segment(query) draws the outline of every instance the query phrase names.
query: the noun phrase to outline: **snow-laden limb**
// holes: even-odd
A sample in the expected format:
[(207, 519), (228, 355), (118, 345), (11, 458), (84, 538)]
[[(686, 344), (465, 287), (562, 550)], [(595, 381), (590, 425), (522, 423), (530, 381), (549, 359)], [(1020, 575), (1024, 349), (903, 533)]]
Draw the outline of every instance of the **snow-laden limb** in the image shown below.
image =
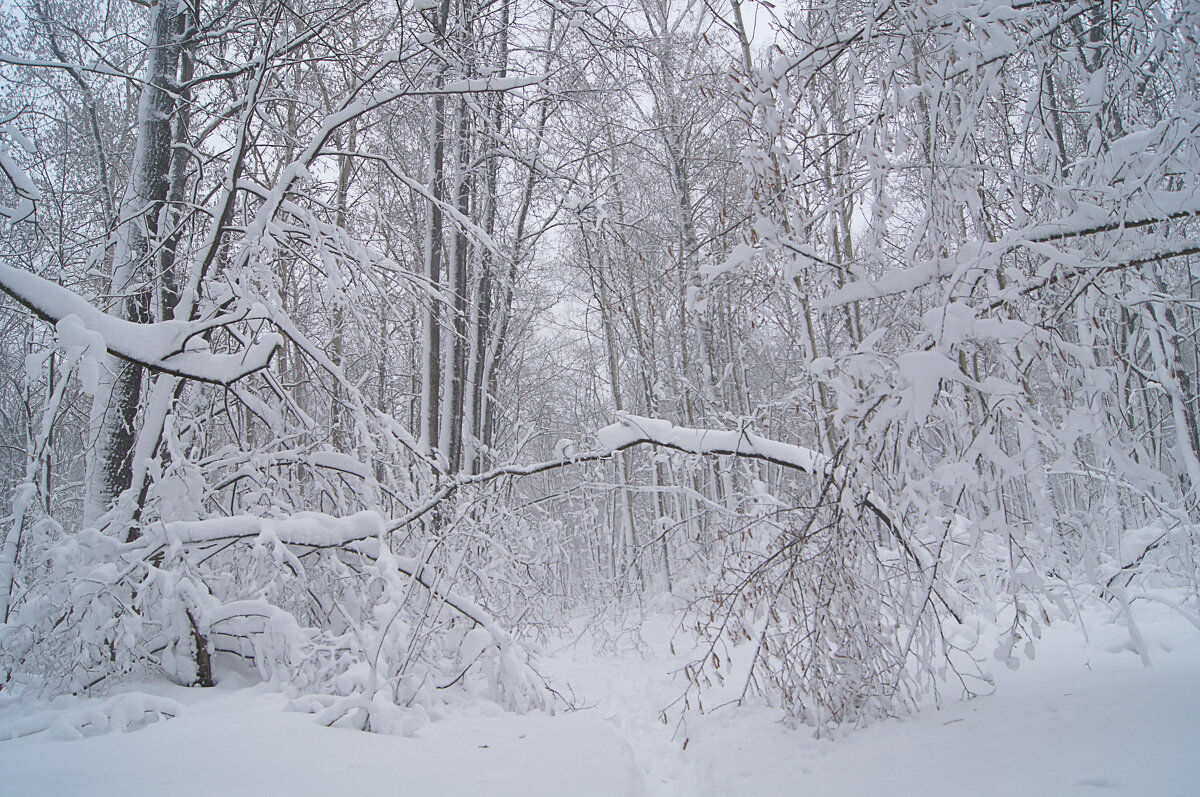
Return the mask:
[[(309, 550), (343, 548), (393, 567), (433, 594), (451, 608), (488, 631), (498, 646), (505, 649), (509, 642), (509, 635), (482, 607), (455, 589), (440, 586), (441, 576), (417, 557), (392, 556), (379, 542), (386, 529), (383, 519), (376, 511), (365, 510), (342, 518), (317, 512), (302, 512), (276, 519), (245, 515), (193, 521), (174, 521), (157, 526), (162, 542), (171, 547), (189, 548), (243, 540), (272, 548), (276, 543)], [(157, 534), (147, 533), (147, 540), (157, 540)]]
[(767, 439), (746, 430), (719, 430), (679, 427), (666, 420), (623, 414), (618, 415), (619, 421), (597, 431), (597, 439), (602, 447), (614, 451), (620, 450), (642, 443), (649, 443), (691, 453), (743, 456), (769, 461), (794, 469), (816, 474), (825, 474), (831, 462), (827, 456), (808, 448)]
[[(677, 427), (669, 421), (621, 414), (618, 421), (598, 431), (597, 440), (604, 449), (614, 452), (642, 444), (647, 444), (699, 455), (733, 456), (759, 460), (844, 483), (848, 476), (845, 468), (836, 465), (829, 456), (805, 447), (765, 438), (745, 430), (718, 430)], [(959, 623), (965, 615), (955, 600), (940, 587), (936, 579), (937, 558), (907, 537), (885, 501), (873, 491), (865, 490), (860, 493), (864, 505), (884, 523), (908, 556), (929, 575), (932, 591)], [(580, 459), (592, 459), (593, 455), (583, 455)]]
[(24, 66), (69, 71), (77, 71), (106, 76), (117, 77), (135, 84), (141, 82), (137, 76), (119, 70), (109, 64), (99, 60), (90, 64), (81, 62), (75, 63), (58, 60), (36, 59), (22, 57), (12, 53), (0, 52), (0, 63), (13, 66)]
[[(666, 420), (621, 414), (617, 422), (597, 431), (597, 450), (524, 465), (512, 464), (481, 473), (449, 479), (405, 516), (387, 521), (371, 510), (340, 518), (314, 512), (303, 512), (281, 519), (242, 516), (166, 523), (161, 526), (167, 545), (196, 546), (256, 538), (309, 549), (350, 548), (369, 557), (378, 556), (378, 540), (426, 515), (462, 487), (489, 482), (505, 476), (525, 476), (610, 457), (615, 453), (639, 445), (650, 445), (702, 456), (732, 456), (759, 460), (842, 483), (848, 479), (846, 471), (826, 455), (805, 447), (766, 438), (745, 430), (716, 430), (679, 427)], [(936, 557), (908, 539), (885, 501), (872, 490), (859, 493), (864, 505), (885, 524), (908, 556), (926, 572), (936, 572)], [(490, 631), (501, 631), (484, 611), (467, 599), (451, 590), (440, 596), (453, 608)], [(418, 559), (395, 558), (396, 568), (432, 591), (437, 580)], [(935, 586), (934, 593), (960, 622), (963, 612), (945, 591)]]
[(168, 545), (186, 546), (254, 538), (271, 538), (290, 545), (318, 548), (338, 547), (379, 536), (383, 528), (381, 516), (377, 512), (366, 510), (342, 518), (317, 512), (302, 512), (276, 519), (245, 515), (229, 517), (218, 517), (194, 521), (174, 521), (160, 525), (165, 541)]
[[(816, 476), (830, 477), (836, 482), (845, 481), (847, 474), (843, 467), (835, 466), (831, 458), (812, 449), (766, 438), (748, 431), (701, 429), (675, 426), (670, 421), (620, 413), (617, 422), (598, 430), (596, 436), (599, 447), (594, 450), (529, 464), (508, 464), (479, 474), (458, 476), (445, 482), (428, 498), (403, 517), (387, 523), (387, 531), (395, 531), (422, 517), (461, 487), (489, 482), (505, 476), (528, 476), (572, 465), (606, 459), (618, 452), (640, 445), (651, 445), (697, 455), (730, 456), (761, 460)], [(860, 494), (865, 506), (893, 532), (907, 553), (922, 567), (932, 567), (934, 563), (929, 555), (917, 546), (912, 546), (902, 535), (898, 522), (884, 499), (873, 491), (867, 490)]]
[[(759, 460), (818, 476), (831, 476), (836, 482), (845, 479), (844, 468), (835, 467), (830, 457), (812, 449), (766, 438), (745, 430), (724, 430), (702, 429), (675, 426), (669, 421), (621, 413), (617, 422), (597, 431), (597, 439), (603, 449), (614, 452), (642, 444), (647, 444), (699, 455), (732, 456)], [(866, 506), (888, 526), (894, 528), (897, 524), (884, 500), (870, 490), (862, 496)]]
[(281, 341), (278, 335), (269, 334), (243, 351), (235, 354), (215, 354), (207, 350), (202, 335), (206, 330), (247, 319), (245, 314), (191, 322), (173, 320), (144, 324), (124, 320), (103, 312), (72, 291), (30, 272), (0, 262), (0, 288), (43, 320), (78, 332), (85, 336), (99, 336), (108, 352), (122, 359), (143, 365), (150, 370), (204, 382), (227, 386), (266, 367)]
[(1119, 213), (1112, 208), (1095, 205), (1084, 206), (1059, 219), (1035, 224), (1013, 232), (997, 242), (980, 242), (964, 246), (954, 254), (924, 261), (910, 267), (890, 272), (872, 280), (857, 280), (837, 289), (816, 304), (821, 307), (832, 308), (859, 301), (911, 292), (925, 286), (958, 274), (965, 268), (994, 268), (1005, 255), (1022, 248), (1047, 257), (1079, 273), (1097, 269), (1110, 270), (1127, 265), (1138, 265), (1158, 259), (1193, 254), (1196, 250), (1195, 240), (1187, 239), (1180, 245), (1164, 241), (1162, 246), (1136, 247), (1127, 253), (1113, 252), (1090, 269), (1065, 253), (1057, 252), (1051, 245), (1108, 233), (1141, 228), (1200, 215), (1200, 197), (1193, 192), (1163, 192), (1154, 196), (1153, 201), (1131, 203)]
[[(9, 143), (0, 137), (0, 173), (11, 185), (17, 197), (16, 207), (10, 207), (0, 204), (0, 218), (6, 218), (9, 224), (15, 224), (24, 220), (33, 214), (35, 203), (41, 199), (41, 194), (27, 173), (9, 154)], [(31, 142), (20, 132), (15, 123), (10, 120), (0, 128), (0, 132), (30, 154), (34, 154), (35, 150)]]

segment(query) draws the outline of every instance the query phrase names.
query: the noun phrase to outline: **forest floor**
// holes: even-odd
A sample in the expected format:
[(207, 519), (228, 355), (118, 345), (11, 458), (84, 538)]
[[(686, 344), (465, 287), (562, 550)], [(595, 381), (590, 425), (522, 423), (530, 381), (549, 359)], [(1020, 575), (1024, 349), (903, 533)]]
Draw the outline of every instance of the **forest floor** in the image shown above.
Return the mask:
[[(618, 634), (600, 633), (598, 625), (576, 627), (576, 636), (547, 646), (539, 664), (553, 686), (577, 707), (554, 716), (505, 714), (485, 702), (460, 704), (407, 738), (319, 727), (309, 714), (282, 710), (287, 700), (276, 691), (229, 677), (213, 690), (190, 690), (164, 685), (138, 687), (183, 704), (176, 717), (133, 731), (63, 741), (46, 731), (0, 742), (0, 793), (6, 797), (68, 795), (426, 795), (697, 795), (1045, 795), (1196, 795), (1200, 775), (1200, 631), (1162, 606), (1138, 604), (1137, 618), (1152, 664), (1147, 668), (1129, 646), (1127, 629), (1100, 610), (1087, 613), (1083, 624), (1056, 623), (1046, 630), (1034, 660), (1023, 659), (1015, 672), (998, 665), (996, 692), (970, 701), (947, 700), (937, 709), (816, 740), (808, 728), (787, 728), (779, 711), (762, 706), (726, 706), (681, 723), (662, 724), (659, 712), (682, 693), (672, 672), (690, 659), (689, 652), (672, 653), (670, 619), (652, 614)], [(0, 716), (0, 730), (22, 720)]]

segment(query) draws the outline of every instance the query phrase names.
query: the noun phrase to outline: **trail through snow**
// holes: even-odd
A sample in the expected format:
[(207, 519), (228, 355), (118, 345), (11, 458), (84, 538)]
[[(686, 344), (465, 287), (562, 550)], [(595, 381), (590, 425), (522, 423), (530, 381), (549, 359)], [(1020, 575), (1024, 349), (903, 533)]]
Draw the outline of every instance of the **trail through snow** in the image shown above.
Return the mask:
[[(933, 797), (1099, 794), (1191, 797), (1200, 791), (1200, 632), (1166, 607), (1139, 605), (1135, 612), (1153, 664), (1146, 668), (1130, 646), (1128, 629), (1107, 610), (1087, 613), (1083, 625), (1059, 622), (1046, 631), (1033, 660), (1023, 660), (1015, 673), (997, 664), (995, 693), (966, 702), (953, 698), (916, 715), (846, 732), (836, 739), (813, 739), (810, 729), (787, 727), (781, 711), (763, 706), (723, 707), (681, 723), (661, 724), (657, 712), (680, 696), (681, 684), (669, 676), (693, 657), (669, 651), (670, 623), (653, 617), (642, 626), (638, 644), (619, 655), (595, 655), (580, 645), (543, 663), (555, 679), (571, 684), (581, 713), (597, 714), (630, 744), (647, 794), (659, 797), (761, 795), (847, 796), (888, 794)], [(741, 682), (735, 673), (723, 698), (736, 698)], [(677, 635), (676, 649), (687, 643)]]
[[(1153, 666), (1145, 668), (1128, 645), (1128, 632), (1108, 616), (1088, 615), (1084, 628), (1060, 622), (1048, 629), (1033, 661), (1023, 661), (1018, 671), (998, 673), (998, 692), (967, 702), (946, 700), (942, 708), (844, 733), (837, 739), (815, 740), (808, 729), (787, 728), (776, 708), (728, 706), (664, 726), (659, 711), (680, 696), (682, 685), (671, 674), (690, 659), (686, 638), (678, 635), (671, 651), (672, 621), (655, 615), (615, 638), (581, 629), (577, 638), (549, 645), (539, 664), (552, 684), (577, 707), (556, 716), (503, 714), (486, 702), (461, 704), (408, 739), (319, 727), (308, 714), (282, 710), (287, 700), (263, 685), (249, 686), (232, 679), (212, 690), (188, 690), (161, 684), (137, 687), (156, 696), (144, 702), (178, 714), (125, 733), (105, 733), (65, 742), (52, 730), (0, 742), (0, 795), (7, 797), (70, 795), (355, 795), (677, 797), (729, 795), (919, 795), (926, 797), (957, 795), (1195, 795), (1200, 778), (1200, 632), (1164, 607), (1139, 605), (1138, 616)], [(0, 737), (29, 718), (0, 703)], [(76, 719), (104, 702), (75, 703)]]

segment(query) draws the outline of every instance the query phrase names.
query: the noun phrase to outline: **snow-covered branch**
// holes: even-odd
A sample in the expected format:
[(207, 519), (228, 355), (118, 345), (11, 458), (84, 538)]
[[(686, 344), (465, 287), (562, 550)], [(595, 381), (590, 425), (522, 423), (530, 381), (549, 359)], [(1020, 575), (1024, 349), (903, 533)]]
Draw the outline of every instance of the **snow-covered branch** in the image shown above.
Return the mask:
[[(808, 448), (765, 438), (747, 431), (699, 429), (675, 426), (668, 421), (623, 414), (617, 422), (598, 431), (597, 438), (603, 447), (613, 452), (644, 444), (700, 455), (731, 456), (760, 460), (813, 475), (831, 478), (843, 484), (848, 477), (845, 468), (836, 465), (830, 457)], [(872, 491), (867, 490), (862, 493), (863, 504), (885, 524), (908, 556), (932, 577), (936, 572), (936, 559), (919, 546), (911, 543), (884, 500)], [(956, 620), (962, 621), (963, 613), (935, 582), (933, 591)]]
[[(811, 449), (762, 437), (746, 430), (723, 430), (699, 429), (675, 426), (668, 421), (623, 414), (617, 422), (598, 431), (597, 438), (603, 448), (617, 452), (643, 443), (699, 455), (732, 456), (763, 461), (817, 476), (831, 476), (838, 482), (845, 478), (845, 469), (835, 467), (830, 457)], [(869, 490), (864, 496), (865, 505), (890, 528), (896, 528), (896, 522), (885, 502)]]
[(88, 343), (101, 342), (108, 352), (122, 359), (143, 365), (150, 370), (204, 382), (227, 386), (266, 367), (281, 341), (278, 335), (269, 334), (243, 351), (235, 354), (215, 354), (205, 349), (202, 333), (218, 326), (245, 320), (244, 314), (205, 321), (187, 322), (173, 320), (147, 324), (137, 323), (118, 318), (103, 312), (75, 293), (33, 273), (0, 263), (0, 288), (43, 320), (56, 325), (60, 334)]
[[(885, 274), (877, 279), (851, 282), (818, 302), (821, 307), (833, 308), (858, 301), (906, 293), (960, 273), (965, 268), (989, 268), (1013, 251), (1024, 248), (1038, 254), (1054, 255), (1056, 260), (1063, 261), (1063, 255), (1049, 250), (1050, 245), (1112, 232), (1137, 229), (1200, 215), (1200, 197), (1189, 194), (1161, 194), (1153, 202), (1127, 208), (1125, 214), (1115, 213), (1112, 208), (1094, 207), (1083, 208), (1061, 219), (1028, 227), (1014, 232), (1002, 240), (965, 246), (953, 255), (932, 259)], [(1181, 246), (1175, 241), (1165, 241), (1160, 247), (1150, 244), (1134, 253), (1116, 259), (1119, 265), (1104, 261), (1095, 267), (1109, 269), (1190, 254), (1195, 251), (1194, 242), (1190, 238)], [(1072, 264), (1071, 272), (1085, 272), (1090, 269)]]
[[(341, 517), (315, 512), (302, 512), (276, 519), (245, 515), (192, 521), (175, 521), (161, 524), (158, 529), (162, 541), (171, 547), (190, 548), (240, 541), (269, 545), (278, 544), (309, 550), (346, 548), (371, 559), (378, 559), (383, 552), (380, 541), (386, 530), (383, 520), (377, 512), (367, 510)], [(387, 554), (387, 562), (458, 612), (487, 630), (499, 644), (504, 644), (509, 637), (490, 615), (469, 598), (453, 589), (441, 587), (439, 574), (417, 557), (398, 557)], [(147, 542), (158, 540), (157, 534), (146, 534)]]
[[(0, 173), (11, 185), (16, 195), (17, 203), (15, 207), (10, 207), (0, 204), (0, 217), (6, 218), (11, 225), (27, 219), (34, 211), (35, 203), (41, 199), (41, 193), (26, 172), (9, 154), (9, 144), (0, 138)], [(18, 129), (15, 122), (7, 119), (0, 122), (0, 132), (30, 154), (35, 152), (34, 146)]]
[(266, 536), (289, 545), (313, 548), (328, 548), (339, 547), (379, 536), (382, 529), (382, 522), (377, 512), (363, 511), (344, 517), (338, 517), (316, 512), (301, 512), (287, 517), (275, 519), (244, 515), (229, 517), (216, 517), (203, 520), (166, 522), (160, 526), (163, 539), (168, 545), (191, 546), (255, 538)]

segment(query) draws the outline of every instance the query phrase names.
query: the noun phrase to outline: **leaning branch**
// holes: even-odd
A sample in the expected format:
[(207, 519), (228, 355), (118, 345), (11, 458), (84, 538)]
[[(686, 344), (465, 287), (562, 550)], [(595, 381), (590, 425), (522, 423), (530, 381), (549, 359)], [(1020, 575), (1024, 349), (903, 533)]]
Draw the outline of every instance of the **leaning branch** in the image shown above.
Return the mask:
[[(828, 477), (835, 483), (845, 483), (849, 477), (844, 467), (836, 466), (832, 458), (815, 450), (762, 437), (745, 430), (715, 430), (678, 427), (667, 421), (622, 414), (618, 422), (600, 430), (597, 435), (601, 445), (612, 451), (622, 450), (638, 445), (646, 444), (697, 455), (732, 456), (758, 460), (821, 477)], [(863, 503), (888, 529), (909, 558), (927, 572), (935, 572), (936, 562), (919, 546), (912, 545), (884, 500), (869, 489), (862, 494)], [(936, 586), (934, 592), (954, 618), (962, 623), (962, 613)]]

